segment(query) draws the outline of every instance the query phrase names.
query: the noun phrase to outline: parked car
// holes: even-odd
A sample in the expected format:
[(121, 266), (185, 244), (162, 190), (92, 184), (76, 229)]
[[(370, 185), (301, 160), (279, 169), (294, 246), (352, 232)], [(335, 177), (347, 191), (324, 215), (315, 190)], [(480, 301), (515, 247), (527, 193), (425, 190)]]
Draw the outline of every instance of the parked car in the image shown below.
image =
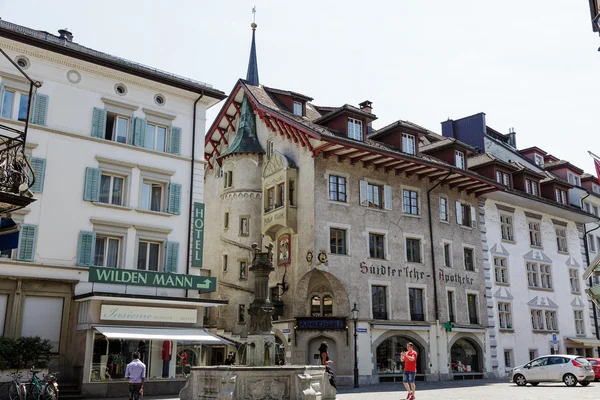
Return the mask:
[(528, 383), (536, 387), (540, 382), (563, 382), (568, 386), (576, 386), (578, 382), (581, 386), (588, 386), (595, 378), (594, 372), (590, 363), (583, 357), (575, 355), (549, 355), (537, 358), (522, 366), (514, 368), (512, 372), (511, 381), (519, 386), (524, 386)]
[(600, 358), (587, 358), (588, 362), (590, 362), (591, 365), (595, 375), (595, 379), (596, 381), (600, 380)]

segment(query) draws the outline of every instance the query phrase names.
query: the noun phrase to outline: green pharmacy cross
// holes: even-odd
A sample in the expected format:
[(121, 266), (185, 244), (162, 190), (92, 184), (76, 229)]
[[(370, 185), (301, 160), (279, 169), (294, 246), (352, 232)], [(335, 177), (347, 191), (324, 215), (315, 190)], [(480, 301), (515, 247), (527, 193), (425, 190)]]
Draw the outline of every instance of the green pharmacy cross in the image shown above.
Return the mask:
[(453, 327), (452, 323), (449, 321), (447, 321), (444, 325), (444, 327), (447, 332), (451, 332)]

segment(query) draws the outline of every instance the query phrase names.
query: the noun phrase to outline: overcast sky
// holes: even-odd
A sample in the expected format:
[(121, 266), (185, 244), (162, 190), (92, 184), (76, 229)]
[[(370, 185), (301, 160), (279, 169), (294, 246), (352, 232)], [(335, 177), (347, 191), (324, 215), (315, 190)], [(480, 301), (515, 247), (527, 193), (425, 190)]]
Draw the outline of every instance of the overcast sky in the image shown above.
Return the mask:
[[(0, 18), (11, 22), (54, 33), (60, 28), (68, 28), (74, 33), (74, 41), (86, 46), (205, 82), (228, 93), (238, 78), (245, 77), (251, 37), (252, 5), (257, 5), (257, 48), (261, 84), (296, 91), (313, 97), (315, 103), (332, 106), (371, 100), (378, 119), (373, 126), (377, 128), (399, 119), (409, 120), (441, 134), (440, 122), (449, 118), (456, 119), (479, 112), (486, 112), (488, 125), (504, 133), (514, 126), (519, 149), (535, 145), (592, 173), (594, 165), (586, 150), (600, 154), (600, 117), (598, 97), (600, 93), (600, 39), (591, 29), (588, 0), (505, 1), (461, 0), (318, 1), (246, 0), (164, 0), (104, 0), (100, 2), (77, 0), (0, 0)], [(220, 105), (209, 111), (207, 127), (211, 125)]]

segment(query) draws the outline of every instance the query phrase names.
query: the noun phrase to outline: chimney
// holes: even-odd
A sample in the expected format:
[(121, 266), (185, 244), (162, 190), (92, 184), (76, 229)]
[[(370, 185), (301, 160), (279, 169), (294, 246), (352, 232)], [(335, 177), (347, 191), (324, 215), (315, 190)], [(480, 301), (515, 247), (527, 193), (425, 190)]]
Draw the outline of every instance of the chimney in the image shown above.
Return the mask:
[(516, 134), (514, 130), (515, 129), (511, 127), (509, 130), (508, 137), (508, 144), (512, 147), (516, 149), (517, 148), (516, 143)]
[[(372, 113), (372, 102), (368, 100), (366, 100), (361, 103), (359, 103), (359, 106), (360, 110), (368, 113)], [(370, 121), (367, 125), (367, 135), (369, 135), (372, 131), (372, 124)]]
[(60, 29), (58, 30), (59, 36), (61, 39), (65, 39), (67, 41), (72, 42), (73, 40), (73, 34), (66, 28), (64, 29)]

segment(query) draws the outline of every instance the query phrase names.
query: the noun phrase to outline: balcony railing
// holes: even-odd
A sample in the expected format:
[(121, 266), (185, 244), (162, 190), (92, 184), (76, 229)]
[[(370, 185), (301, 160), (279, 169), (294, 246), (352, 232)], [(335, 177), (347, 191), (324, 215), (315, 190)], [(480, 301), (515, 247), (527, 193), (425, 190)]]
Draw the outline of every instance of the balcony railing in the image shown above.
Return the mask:
[(425, 321), (425, 315), (421, 313), (411, 313), (411, 320), (414, 321)]
[(373, 319), (378, 320), (388, 320), (388, 314), (387, 312), (377, 311), (373, 311)]

